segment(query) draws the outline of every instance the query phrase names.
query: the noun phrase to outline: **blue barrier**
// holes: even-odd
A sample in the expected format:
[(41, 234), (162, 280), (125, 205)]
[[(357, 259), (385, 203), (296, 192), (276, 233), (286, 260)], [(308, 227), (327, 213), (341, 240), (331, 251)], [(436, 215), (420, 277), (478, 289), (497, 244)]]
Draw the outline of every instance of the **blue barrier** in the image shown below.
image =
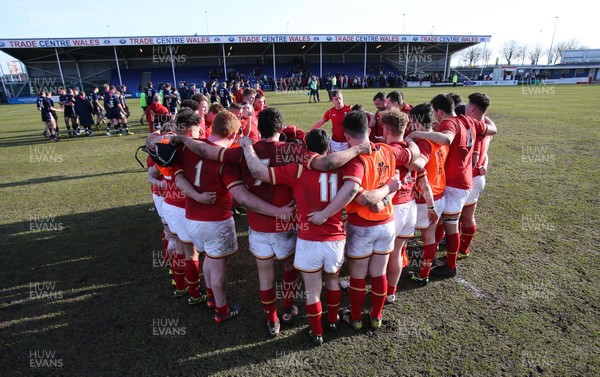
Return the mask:
[(8, 104), (35, 104), (37, 101), (37, 97), (16, 97), (12, 98), (8, 98)]

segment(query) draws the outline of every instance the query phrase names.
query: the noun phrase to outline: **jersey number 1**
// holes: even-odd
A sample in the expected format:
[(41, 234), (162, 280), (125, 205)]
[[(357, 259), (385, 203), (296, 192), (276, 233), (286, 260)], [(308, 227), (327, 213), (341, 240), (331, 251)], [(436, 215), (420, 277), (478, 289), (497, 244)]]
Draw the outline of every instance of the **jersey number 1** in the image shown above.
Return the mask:
[[(337, 193), (338, 179), (338, 174), (331, 174), (328, 179), (328, 173), (321, 173), (319, 178), (320, 190), (320, 202), (330, 202), (334, 198)], [(327, 197), (329, 193), (329, 198)]]
[(200, 182), (201, 170), (203, 161), (201, 159), (196, 165), (196, 172), (194, 181), (194, 185), (197, 187), (200, 187)]

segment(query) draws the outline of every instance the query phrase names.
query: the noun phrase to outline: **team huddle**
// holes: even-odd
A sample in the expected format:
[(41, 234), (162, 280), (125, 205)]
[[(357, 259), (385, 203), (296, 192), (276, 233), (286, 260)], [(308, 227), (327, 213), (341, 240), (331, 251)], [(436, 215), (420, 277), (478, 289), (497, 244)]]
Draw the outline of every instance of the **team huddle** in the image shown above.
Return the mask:
[[(483, 93), (472, 93), (466, 105), (458, 95), (439, 94), (429, 102), (411, 107), (400, 92), (377, 93), (372, 100), (378, 111), (374, 114), (364, 111), (361, 105), (347, 106), (339, 89), (329, 92), (333, 106), (306, 133), (297, 127), (285, 124), (281, 113), (263, 102), (256, 107), (256, 90), (246, 89), (240, 104), (233, 103), (227, 108), (199, 94), (183, 101), (176, 114), (153, 115), (150, 122), (161, 122), (160, 130), (151, 132), (147, 139), (148, 175), (157, 211), (163, 222), (163, 258), (172, 271), (175, 297), (187, 296), (190, 305), (203, 304), (215, 310), (214, 320), (219, 323), (238, 316), (242, 306), (227, 300), (227, 262), (239, 250), (233, 214), (237, 205), (247, 209), (249, 249), (256, 259), (260, 290), (259, 295), (266, 317), (267, 329), (272, 337), (280, 334), (281, 322), (288, 323), (300, 314), (294, 300), (299, 272), (304, 284), (310, 339), (315, 346), (323, 343), (324, 328), (335, 332), (343, 321), (357, 331), (363, 327), (363, 311), (368, 279), (371, 285), (370, 293), (369, 324), (375, 330), (382, 326), (384, 304), (394, 304), (402, 268), (409, 264), (406, 252), (407, 241), (419, 230), (423, 239), (423, 252), (420, 269), (410, 272), (410, 279), (418, 285), (427, 285), (431, 276), (456, 277), (457, 259), (469, 256), (469, 247), (476, 231), (475, 208), (485, 184), (488, 148), (497, 126), (486, 115), (491, 100)], [(283, 261), (283, 310), (278, 313), (275, 288), (275, 260)], [(345, 261), (349, 270), (349, 308), (340, 308), (342, 292), (338, 275)], [(445, 236), (447, 253), (445, 263), (434, 263), (439, 244)], [(152, 115), (159, 108), (160, 98), (152, 96)], [(331, 120), (331, 137), (321, 126)], [(204, 279), (204, 290), (200, 283), (200, 269)], [(324, 306), (322, 299), (323, 281), (325, 285)]]
[[(92, 137), (92, 127), (94, 123), (99, 129), (101, 121), (106, 127), (106, 135), (111, 136), (110, 128), (111, 121), (114, 126), (114, 136), (134, 134), (129, 129), (127, 121), (130, 114), (124, 95), (126, 88), (123, 84), (118, 92), (114, 86), (105, 85), (103, 93), (99, 94), (99, 88), (95, 85), (89, 95), (75, 88), (58, 88), (60, 106), (56, 108), (50, 92), (46, 90), (40, 91), (37, 101), (37, 108), (41, 113), (42, 121), (45, 125), (44, 136), (48, 137), (53, 141), (58, 141), (60, 134), (57, 122), (58, 118), (56, 112), (63, 112), (65, 124), (69, 138), (83, 135)], [(104, 105), (99, 102), (103, 99)]]

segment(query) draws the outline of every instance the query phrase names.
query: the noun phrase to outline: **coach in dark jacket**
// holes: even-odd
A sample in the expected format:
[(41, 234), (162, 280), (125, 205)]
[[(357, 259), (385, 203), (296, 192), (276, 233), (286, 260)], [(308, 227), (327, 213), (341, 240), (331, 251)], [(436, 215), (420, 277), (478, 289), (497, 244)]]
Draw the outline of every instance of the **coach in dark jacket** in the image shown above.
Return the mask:
[(75, 105), (76, 113), (79, 118), (79, 122), (84, 128), (87, 135), (91, 136), (92, 132), (91, 127), (95, 123), (93, 117), (93, 107), (91, 101), (85, 96), (85, 92), (81, 91), (75, 100)]

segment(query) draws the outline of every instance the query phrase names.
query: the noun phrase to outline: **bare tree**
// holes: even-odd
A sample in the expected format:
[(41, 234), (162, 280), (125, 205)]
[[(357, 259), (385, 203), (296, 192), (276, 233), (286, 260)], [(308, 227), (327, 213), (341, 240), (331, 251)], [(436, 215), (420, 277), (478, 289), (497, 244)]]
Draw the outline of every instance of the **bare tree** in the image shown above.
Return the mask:
[(582, 49), (585, 48), (579, 41), (575, 39), (570, 39), (572, 40), (564, 41), (560, 42), (555, 45), (551, 52), (549, 50), (549, 54), (553, 59), (553, 64), (558, 63), (562, 58), (564, 52), (570, 50)]
[(529, 50), (528, 57), (531, 61), (532, 66), (533, 65), (537, 65), (542, 55), (543, 57), (543, 51), (542, 47), (538, 44)]
[(477, 62), (481, 58), (482, 54), (482, 50), (480, 46), (473, 46), (466, 49), (461, 52), (461, 56), (463, 60), (470, 67), (472, 67), (476, 61)]
[(484, 45), (481, 49), (481, 64), (482, 66), (486, 66), (489, 62), (489, 60), (491, 56), (493, 51), (486, 45)]
[(504, 42), (502, 46), (500, 47), (499, 51), (502, 57), (507, 61), (508, 65), (510, 65), (512, 60), (516, 58), (517, 58), (517, 52), (519, 47), (519, 43), (515, 40), (511, 40)]
[(523, 65), (525, 60), (528, 56), (529, 51), (530, 47), (525, 43), (518, 45), (518, 47), (517, 52), (515, 58), (516, 59), (521, 58), (521, 65)]

